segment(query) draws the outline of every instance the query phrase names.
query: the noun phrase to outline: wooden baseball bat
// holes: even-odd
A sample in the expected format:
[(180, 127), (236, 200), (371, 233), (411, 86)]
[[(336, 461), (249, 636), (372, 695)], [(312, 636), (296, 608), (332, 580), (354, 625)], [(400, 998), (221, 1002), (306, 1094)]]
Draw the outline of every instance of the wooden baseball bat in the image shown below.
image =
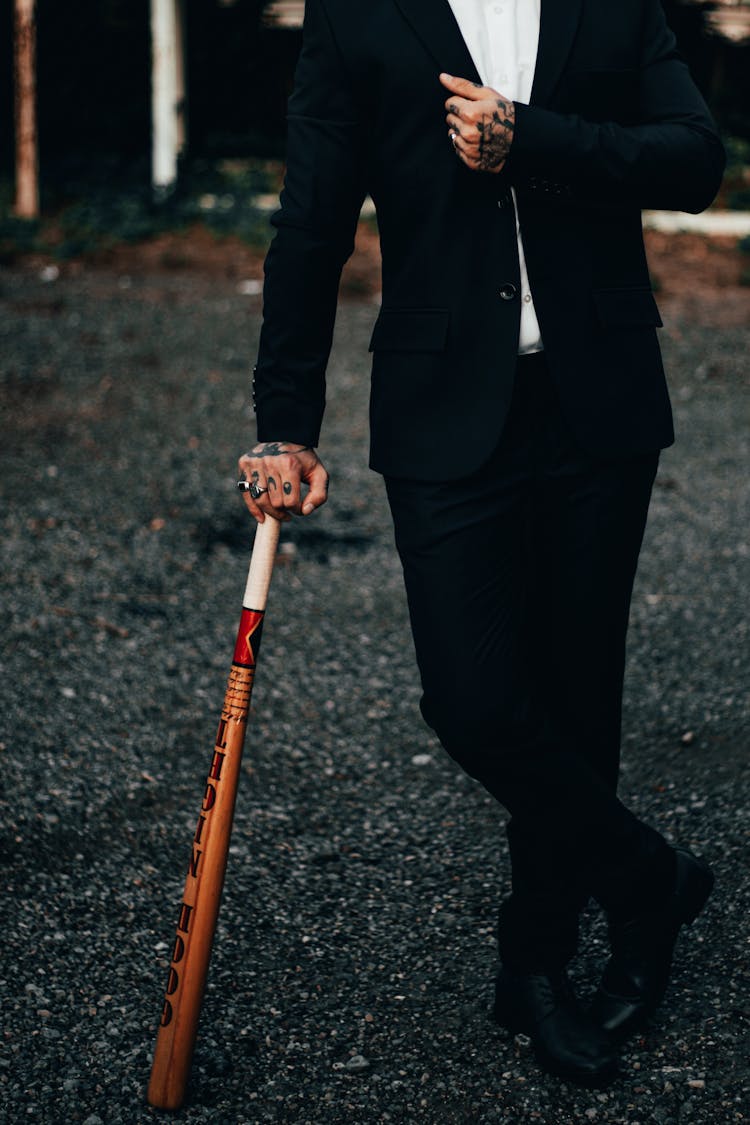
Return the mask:
[(280, 530), (280, 522), (267, 516), (263, 523), (257, 525), (235, 649), (208, 776), (197, 822), (178, 920), (147, 1096), (150, 1104), (161, 1109), (177, 1109), (182, 1105), (189, 1074), (225, 874), (240, 767), (263, 620)]

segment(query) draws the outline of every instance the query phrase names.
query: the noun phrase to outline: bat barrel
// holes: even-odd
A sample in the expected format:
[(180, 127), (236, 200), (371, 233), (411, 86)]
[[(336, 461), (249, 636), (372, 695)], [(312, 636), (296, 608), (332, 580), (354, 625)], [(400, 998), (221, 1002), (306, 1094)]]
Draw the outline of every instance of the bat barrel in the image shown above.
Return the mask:
[(250, 703), (264, 615), (281, 523), (269, 517), (257, 527), (231, 670), (194, 836), (178, 919), (147, 1096), (153, 1107), (177, 1110), (183, 1102), (191, 1064), (223, 885)]

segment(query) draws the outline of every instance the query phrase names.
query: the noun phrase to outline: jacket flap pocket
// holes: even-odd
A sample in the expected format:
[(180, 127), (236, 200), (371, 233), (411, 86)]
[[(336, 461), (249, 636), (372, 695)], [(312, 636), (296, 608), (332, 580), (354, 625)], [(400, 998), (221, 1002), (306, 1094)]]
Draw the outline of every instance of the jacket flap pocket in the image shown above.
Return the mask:
[(661, 327), (663, 323), (652, 290), (646, 287), (621, 287), (594, 290), (593, 297), (599, 319), (603, 324), (610, 326), (646, 326)]
[(450, 310), (438, 308), (382, 308), (373, 330), (369, 347), (369, 351), (442, 351), (446, 345)]

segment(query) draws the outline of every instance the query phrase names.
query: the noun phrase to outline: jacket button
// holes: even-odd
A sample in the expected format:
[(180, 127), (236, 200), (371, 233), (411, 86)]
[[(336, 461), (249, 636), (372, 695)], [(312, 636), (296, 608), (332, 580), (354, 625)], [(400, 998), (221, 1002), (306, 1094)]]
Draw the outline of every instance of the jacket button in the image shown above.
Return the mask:
[(511, 283), (506, 283), (500, 287), (499, 292), (500, 297), (504, 300), (507, 301), (513, 300), (517, 295), (517, 287)]

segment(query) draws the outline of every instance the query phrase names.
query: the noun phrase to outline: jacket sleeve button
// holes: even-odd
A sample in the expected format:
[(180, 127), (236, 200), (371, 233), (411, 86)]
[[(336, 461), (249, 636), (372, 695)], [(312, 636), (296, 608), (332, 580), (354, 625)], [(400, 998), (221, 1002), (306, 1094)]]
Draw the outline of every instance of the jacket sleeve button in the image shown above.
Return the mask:
[(515, 285), (511, 283), (505, 283), (500, 287), (499, 292), (501, 299), (508, 301), (513, 300), (517, 294), (517, 289)]

